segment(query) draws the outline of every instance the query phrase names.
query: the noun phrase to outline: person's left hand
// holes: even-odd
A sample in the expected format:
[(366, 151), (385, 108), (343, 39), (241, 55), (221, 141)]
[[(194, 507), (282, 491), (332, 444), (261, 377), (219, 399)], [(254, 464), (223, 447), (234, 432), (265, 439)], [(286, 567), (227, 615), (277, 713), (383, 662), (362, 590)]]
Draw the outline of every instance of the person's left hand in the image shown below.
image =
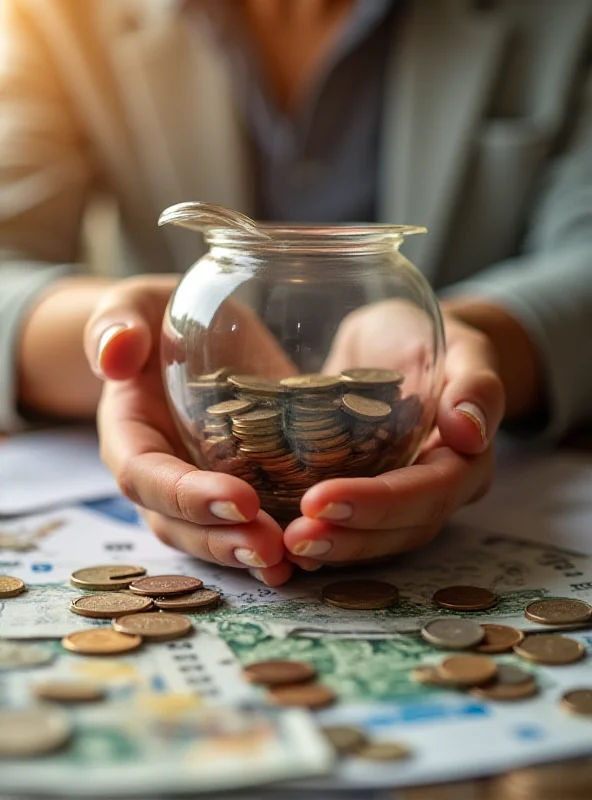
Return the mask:
[[(504, 389), (496, 370), (496, 354), (488, 338), (477, 330), (445, 314), (447, 346), (444, 374), (444, 387), (438, 404), (435, 427), (412, 466), (394, 470), (372, 478), (347, 478), (324, 481), (308, 490), (301, 503), (302, 516), (291, 522), (283, 534), (289, 560), (308, 570), (314, 570), (325, 564), (334, 566), (379, 560), (423, 546), (433, 539), (443, 524), (458, 508), (479, 498), (487, 491), (492, 480), (494, 463), (493, 440), (504, 413)], [(350, 350), (376, 349), (376, 326), (382, 324), (374, 309), (370, 316), (356, 314), (337, 339), (337, 347), (346, 362), (351, 359)], [(381, 331), (389, 330), (389, 314), (386, 308)], [(384, 336), (380, 336), (381, 344), (384, 349)]]

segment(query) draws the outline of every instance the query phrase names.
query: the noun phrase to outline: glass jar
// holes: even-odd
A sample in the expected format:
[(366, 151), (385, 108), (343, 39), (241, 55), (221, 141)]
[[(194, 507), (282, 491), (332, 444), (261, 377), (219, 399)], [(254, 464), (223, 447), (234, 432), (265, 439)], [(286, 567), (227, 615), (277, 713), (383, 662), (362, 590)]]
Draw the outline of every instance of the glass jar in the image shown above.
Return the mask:
[(426, 232), (423, 228), (377, 225), (337, 226), (299, 225), (264, 225), (235, 229), (197, 212), (189, 227), (203, 227), (209, 251), (183, 276), (170, 300), (163, 322), (162, 345), (163, 377), (170, 408), (191, 459), (200, 469), (230, 473), (250, 483), (259, 493), (262, 508), (281, 521), (298, 516), (301, 496), (313, 485), (328, 478), (370, 476), (411, 464), (432, 426), (443, 379), (444, 333), (438, 302), (427, 281), (399, 251), (405, 235)]

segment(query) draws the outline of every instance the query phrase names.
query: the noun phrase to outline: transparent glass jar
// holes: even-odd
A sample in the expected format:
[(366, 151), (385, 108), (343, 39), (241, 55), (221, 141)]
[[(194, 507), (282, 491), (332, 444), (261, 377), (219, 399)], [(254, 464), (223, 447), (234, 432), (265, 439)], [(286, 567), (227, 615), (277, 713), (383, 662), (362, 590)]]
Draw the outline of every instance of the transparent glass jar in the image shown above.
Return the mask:
[(444, 336), (438, 301), (426, 280), (399, 251), (405, 235), (424, 232), (420, 227), (372, 225), (347, 226), (273, 225), (236, 229), (200, 219), (197, 211), (194, 228), (203, 227), (209, 251), (184, 275), (171, 298), (163, 321), (162, 354), (164, 383), (171, 411), (191, 458), (200, 469), (230, 473), (250, 483), (259, 493), (262, 508), (281, 521), (298, 515), (301, 496), (314, 484), (328, 478), (370, 476), (411, 464), (433, 424), (443, 378)]

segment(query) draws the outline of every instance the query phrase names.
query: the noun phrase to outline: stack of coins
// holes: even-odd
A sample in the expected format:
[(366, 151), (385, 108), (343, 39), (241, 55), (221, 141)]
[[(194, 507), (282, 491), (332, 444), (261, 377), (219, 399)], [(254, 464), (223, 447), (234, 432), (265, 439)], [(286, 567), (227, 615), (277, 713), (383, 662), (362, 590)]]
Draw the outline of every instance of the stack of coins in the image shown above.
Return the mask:
[(278, 518), (289, 518), (297, 514), (301, 497), (311, 486), (327, 478), (371, 476), (409, 463), (419, 443), (423, 407), (416, 394), (402, 398), (401, 385), (404, 377), (396, 371), (375, 369), (350, 369), (337, 376), (318, 374), (299, 375), (278, 380), (232, 373), (227, 368), (203, 375), (188, 385), (191, 441), (186, 443), (199, 468), (232, 474), (250, 483), (259, 493), (262, 507)]

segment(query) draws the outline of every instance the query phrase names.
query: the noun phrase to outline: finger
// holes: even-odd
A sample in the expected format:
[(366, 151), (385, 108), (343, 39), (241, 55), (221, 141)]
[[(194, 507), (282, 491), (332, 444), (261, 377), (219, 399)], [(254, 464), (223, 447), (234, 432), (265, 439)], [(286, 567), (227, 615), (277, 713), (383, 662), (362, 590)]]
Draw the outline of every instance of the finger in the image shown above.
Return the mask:
[(460, 452), (474, 454), (483, 452), (491, 442), (503, 417), (505, 404), (503, 385), (497, 373), (495, 354), (486, 337), (476, 332), (472, 332), (465, 337), (460, 338), (450, 347), (446, 357), (446, 384), (438, 404), (437, 424), (444, 442)]
[(269, 568), (259, 569), (250, 569), (249, 571), (252, 576), (259, 581), (270, 587), (276, 587), (286, 583), (293, 573), (293, 565), (285, 560)]
[(309, 572), (313, 572), (319, 570), (323, 565), (322, 563), (312, 558), (300, 557), (288, 552), (286, 554), (286, 559), (291, 563), (303, 570)]
[(172, 518), (156, 512), (144, 510), (142, 515), (156, 535), (162, 542), (202, 560), (212, 562), (226, 566), (259, 569), (278, 565), (284, 557), (283, 532), (279, 525), (263, 511), (259, 512), (255, 520), (245, 525), (207, 526), (196, 525), (183, 520)]
[[(331, 522), (346, 528), (384, 531), (443, 523), (453, 511), (481, 495), (490, 484), (493, 470), (493, 452), (491, 448), (479, 456), (464, 456), (447, 447), (441, 447), (421, 455), (416, 463), (410, 467), (395, 470), (373, 478), (335, 479), (318, 484), (307, 491), (301, 502), (302, 513), (306, 518)], [(298, 554), (316, 557), (316, 552)]]
[(284, 544), (289, 553), (293, 553), (314, 556), (318, 564), (348, 564), (354, 562), (365, 562), (396, 555), (424, 546), (436, 536), (440, 526), (436, 525), (387, 531), (374, 531), (362, 529), (348, 529), (318, 520), (299, 518), (290, 524), (284, 532)]

